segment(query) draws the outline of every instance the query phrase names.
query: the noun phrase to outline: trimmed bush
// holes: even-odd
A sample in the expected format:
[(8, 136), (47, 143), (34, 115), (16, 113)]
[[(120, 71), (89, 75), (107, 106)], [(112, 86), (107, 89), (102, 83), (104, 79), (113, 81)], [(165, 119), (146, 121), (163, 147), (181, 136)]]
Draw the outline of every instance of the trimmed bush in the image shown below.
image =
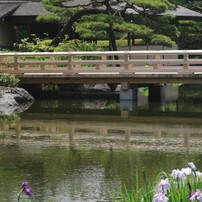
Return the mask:
[(13, 75), (5, 74), (0, 74), (0, 86), (9, 87), (13, 87), (17, 86), (20, 80)]

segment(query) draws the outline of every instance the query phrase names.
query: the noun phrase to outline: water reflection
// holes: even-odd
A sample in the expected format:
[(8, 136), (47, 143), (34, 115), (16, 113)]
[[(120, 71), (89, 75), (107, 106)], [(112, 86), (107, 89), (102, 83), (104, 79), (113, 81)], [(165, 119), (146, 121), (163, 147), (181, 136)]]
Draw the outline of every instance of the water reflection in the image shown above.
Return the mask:
[(202, 170), (202, 105), (195, 100), (188, 100), (179, 98), (170, 100), (163, 104), (149, 103), (147, 97), (143, 97), (132, 111), (128, 110), (120, 109), (120, 102), (104, 100), (100, 101), (62, 101), (56, 100), (35, 102), (28, 110), (18, 115), (0, 117), (0, 125), (1, 129), (0, 142), (0, 197), (2, 202), (17, 201), (16, 195), (20, 188), (21, 181), (25, 180), (29, 182), (35, 196), (35, 201), (48, 201), (48, 199), (53, 199), (53, 201), (110, 201), (110, 193), (118, 195), (120, 188), (124, 184), (129, 187), (135, 184), (135, 168), (138, 167), (141, 181), (141, 169), (144, 167), (149, 177), (154, 178), (160, 170), (169, 171), (175, 168), (181, 168), (186, 166), (187, 162), (193, 161), (199, 170)]
[(7, 107), (3, 106), (0, 106), (0, 115), (10, 115), (22, 113), (22, 112), (27, 110), (33, 103), (34, 102), (28, 102), (26, 103), (20, 103), (20, 104)]
[[(36, 141), (38, 145), (40, 141), (44, 142), (43, 144), (62, 146), (70, 146), (76, 148), (82, 148), (88, 146), (94, 149), (124, 149), (129, 148), (131, 149), (164, 150), (165, 145), (171, 152), (181, 151), (188, 152), (202, 152), (200, 142), (202, 134), (202, 130), (201, 119), (192, 117), (167, 117), (163, 116), (159, 117), (143, 116), (130, 114), (130, 116), (124, 115), (122, 111), (122, 116), (113, 115), (75, 114), (39, 114), (27, 113), (21, 114), (21, 119), (16, 123), (11, 125), (7, 131), (8, 135), (4, 136), (3, 142), (18, 139), (16, 140)], [(123, 118), (121, 117), (127, 116), (127, 118)]]

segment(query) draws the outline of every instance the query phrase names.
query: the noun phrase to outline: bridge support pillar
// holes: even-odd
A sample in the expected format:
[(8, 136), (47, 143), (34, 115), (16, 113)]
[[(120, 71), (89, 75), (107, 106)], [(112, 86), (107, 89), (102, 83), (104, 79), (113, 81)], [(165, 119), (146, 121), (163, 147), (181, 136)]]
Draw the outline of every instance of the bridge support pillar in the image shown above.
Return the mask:
[(166, 85), (162, 84), (158, 84), (160, 85), (149, 85), (149, 103), (152, 102), (162, 104), (166, 103), (165, 102), (166, 95), (165, 93)]
[(120, 100), (137, 100), (137, 87), (136, 89), (130, 88), (130, 84), (128, 82), (125, 82), (121, 83), (120, 97)]
[(30, 93), (33, 97), (37, 97), (37, 95), (40, 95), (41, 89), (41, 84), (22, 84), (18, 86), (22, 88), (23, 88)]
[(121, 112), (122, 110), (126, 111), (124, 110), (133, 111), (137, 106), (137, 100), (138, 90), (139, 89), (135, 88), (134, 89), (130, 87), (130, 85), (126, 82), (122, 82), (124, 83), (121, 83), (120, 98), (120, 108)]

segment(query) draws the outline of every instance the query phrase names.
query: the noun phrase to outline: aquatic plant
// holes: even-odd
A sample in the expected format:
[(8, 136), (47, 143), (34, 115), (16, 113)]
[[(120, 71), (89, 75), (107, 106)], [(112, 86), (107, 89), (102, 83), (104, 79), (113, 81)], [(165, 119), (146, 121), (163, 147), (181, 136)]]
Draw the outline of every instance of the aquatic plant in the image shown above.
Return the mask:
[(202, 202), (202, 172), (196, 171), (196, 167), (193, 162), (189, 162), (187, 168), (178, 169), (174, 169), (171, 173), (161, 172), (157, 177), (157, 182), (149, 183), (145, 176), (145, 172), (143, 172), (145, 183), (143, 187), (139, 188), (138, 176), (136, 179), (136, 186), (134, 190), (127, 190), (125, 187), (124, 191), (125, 192), (121, 191), (119, 199), (114, 199), (114, 201), (141, 202), (188, 202), (192, 201), (197, 202)]
[[(18, 194), (18, 202), (20, 202), (22, 193), (24, 193), (24, 195), (29, 197), (29, 198), (33, 196), (33, 193), (32, 195), (31, 190), (27, 183), (28, 182), (22, 182), (21, 189), (19, 193)], [(29, 201), (28, 199), (27, 201)], [(23, 200), (24, 202), (24, 199)]]

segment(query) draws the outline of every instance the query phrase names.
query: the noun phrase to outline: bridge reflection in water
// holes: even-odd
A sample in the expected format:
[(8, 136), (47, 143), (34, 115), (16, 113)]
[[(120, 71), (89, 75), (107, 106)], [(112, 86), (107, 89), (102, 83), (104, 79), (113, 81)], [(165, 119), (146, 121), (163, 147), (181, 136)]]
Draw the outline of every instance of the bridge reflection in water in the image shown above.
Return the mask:
[(88, 146), (89, 147), (102, 149), (124, 149), (129, 148), (133, 149), (154, 150), (168, 150), (172, 152), (183, 152), (187, 151), (194, 152), (202, 152), (200, 143), (202, 135), (201, 124), (201, 119), (196, 118), (160, 117), (131, 116), (125, 119), (119, 116), (88, 115), (58, 114), (51, 115), (47, 114), (40, 114), (40, 119), (38, 114), (26, 114), (25, 112), (19, 122), (12, 125), (9, 129), (10, 136), (6, 136), (4, 140), (13, 140), (21, 142), (31, 140), (31, 143), (37, 145), (40, 140), (43, 146), (52, 144), (60, 146), (69, 146), (75, 149)]

